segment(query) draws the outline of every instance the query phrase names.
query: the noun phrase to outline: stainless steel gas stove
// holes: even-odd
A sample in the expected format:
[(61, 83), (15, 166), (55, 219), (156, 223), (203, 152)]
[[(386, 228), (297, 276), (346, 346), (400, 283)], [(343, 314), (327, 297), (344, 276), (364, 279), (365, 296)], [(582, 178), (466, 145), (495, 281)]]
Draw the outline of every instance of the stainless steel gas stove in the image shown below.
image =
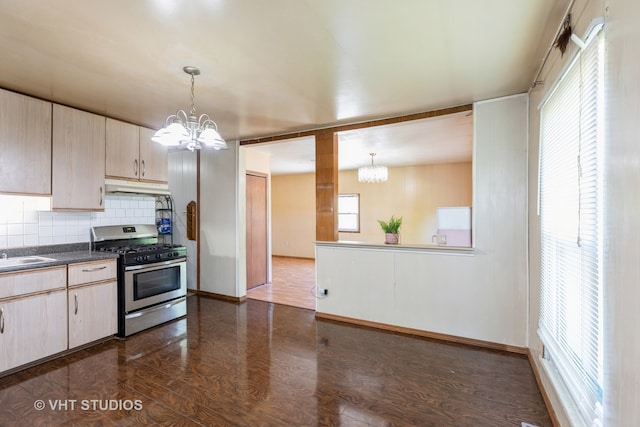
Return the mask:
[(186, 315), (186, 250), (184, 246), (158, 243), (158, 233), (155, 225), (147, 224), (105, 226), (93, 227), (91, 231), (91, 242), (94, 250), (118, 253), (118, 336), (124, 337), (160, 324)]

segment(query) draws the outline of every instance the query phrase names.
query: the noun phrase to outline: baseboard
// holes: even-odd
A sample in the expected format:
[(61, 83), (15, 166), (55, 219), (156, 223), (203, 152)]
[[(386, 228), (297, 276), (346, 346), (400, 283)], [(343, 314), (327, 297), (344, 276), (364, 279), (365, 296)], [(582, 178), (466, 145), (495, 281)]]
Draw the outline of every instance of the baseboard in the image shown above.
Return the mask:
[(539, 389), (544, 401), (554, 427), (560, 427), (561, 425), (558, 415), (553, 405), (549, 394), (545, 386), (541, 376), (538, 364), (536, 361), (535, 357), (529, 348), (527, 354), (531, 367)]
[(239, 297), (235, 297), (222, 294), (215, 293), (199, 290), (195, 291), (196, 295), (209, 298), (223, 300), (237, 303), (241, 303), (245, 301), (247, 297), (245, 296)]
[(388, 331), (401, 334), (420, 337), (461, 344), (488, 349), (504, 351), (524, 355), (528, 355), (528, 348), (485, 341), (445, 334), (416, 329), (352, 318), (324, 313), (316, 312), (316, 319), (328, 320), (346, 323)]
[(293, 259), (307, 260), (311, 260), (315, 261), (315, 258), (311, 257), (292, 256), (290, 255), (280, 255), (272, 254), (272, 257), (284, 258)]

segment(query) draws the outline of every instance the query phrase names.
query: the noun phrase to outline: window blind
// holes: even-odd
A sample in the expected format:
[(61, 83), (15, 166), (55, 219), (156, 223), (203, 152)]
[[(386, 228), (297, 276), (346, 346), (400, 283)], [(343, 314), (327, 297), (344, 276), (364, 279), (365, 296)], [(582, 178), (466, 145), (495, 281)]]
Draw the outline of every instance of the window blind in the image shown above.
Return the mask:
[(541, 303), (538, 333), (545, 347), (545, 357), (553, 363), (586, 422), (592, 425), (600, 425), (603, 393), (602, 304), (602, 243), (601, 234), (602, 212), (602, 177), (604, 40), (600, 27), (588, 38), (586, 47), (578, 53), (541, 107), (540, 157), (539, 172), (539, 210), (541, 225)]

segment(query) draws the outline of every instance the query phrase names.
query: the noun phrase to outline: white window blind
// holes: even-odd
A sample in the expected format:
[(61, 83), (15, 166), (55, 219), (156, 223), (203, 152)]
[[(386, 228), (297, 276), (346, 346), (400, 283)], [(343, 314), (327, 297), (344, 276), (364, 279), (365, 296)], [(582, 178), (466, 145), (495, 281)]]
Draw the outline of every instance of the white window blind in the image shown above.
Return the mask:
[(601, 234), (602, 212), (602, 189), (603, 99), (604, 44), (600, 26), (587, 40), (587, 45), (574, 59), (541, 107), (539, 209), (541, 224), (541, 306), (538, 333), (545, 347), (545, 356), (555, 367), (587, 424), (600, 425), (603, 393), (602, 304), (603, 295), (602, 276), (602, 243)]

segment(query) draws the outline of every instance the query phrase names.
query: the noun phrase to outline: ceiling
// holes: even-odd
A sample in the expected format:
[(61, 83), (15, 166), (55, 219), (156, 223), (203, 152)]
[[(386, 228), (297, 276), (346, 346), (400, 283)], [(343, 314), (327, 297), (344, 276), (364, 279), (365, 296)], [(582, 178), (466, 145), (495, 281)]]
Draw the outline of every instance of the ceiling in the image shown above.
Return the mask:
[[(378, 0), (374, 2), (363, 0), (93, 0), (7, 0), (0, 2), (0, 87), (152, 128), (163, 127), (167, 116), (190, 106), (190, 77), (181, 70), (186, 65), (198, 66), (202, 72), (195, 80), (195, 100), (198, 113), (208, 113), (217, 123), (221, 134), (229, 141), (249, 139), (439, 109), (527, 91), (570, 0)], [(351, 141), (363, 138), (379, 143), (379, 138), (363, 131), (343, 136)], [(384, 132), (417, 132), (398, 125)], [(398, 138), (391, 139), (397, 150)]]

